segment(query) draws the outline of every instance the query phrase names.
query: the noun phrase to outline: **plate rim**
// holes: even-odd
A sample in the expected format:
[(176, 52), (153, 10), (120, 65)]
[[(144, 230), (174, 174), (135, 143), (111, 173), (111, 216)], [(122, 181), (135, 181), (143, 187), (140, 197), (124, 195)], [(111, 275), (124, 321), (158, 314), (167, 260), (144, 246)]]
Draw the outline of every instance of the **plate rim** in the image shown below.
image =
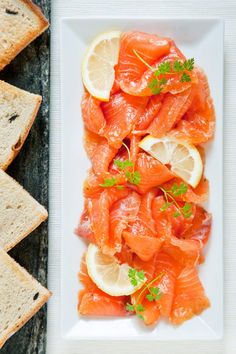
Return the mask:
[[(223, 206), (224, 194), (224, 177), (223, 173), (224, 167), (224, 157), (223, 153), (224, 149), (224, 138), (223, 134), (224, 128), (224, 42), (225, 20), (216, 16), (202, 17), (182, 16), (184, 17), (176, 16), (137, 16), (133, 17), (127, 16), (109, 16), (104, 15), (100, 16), (95, 15), (89, 16), (64, 16), (60, 18), (60, 34), (59, 38), (60, 44), (60, 94), (62, 93), (63, 80), (62, 69), (62, 34), (63, 24), (66, 24), (71, 21), (88, 21), (95, 20), (104, 21), (108, 20), (137, 21), (145, 20), (154, 21), (156, 20), (161, 21), (188, 21), (190, 20), (196, 22), (202, 21), (207, 23), (212, 22), (221, 27), (220, 28), (221, 34), (220, 38), (222, 46), (221, 54), (222, 68), (221, 72), (222, 76), (221, 97), (222, 106), (221, 107), (222, 121), (221, 142), (222, 164), (222, 168), (220, 172), (222, 177), (222, 204)], [(136, 334), (124, 336), (101, 336), (97, 337), (91, 336), (83, 336), (79, 337), (71, 336), (65, 333), (62, 326), (62, 320), (60, 328), (62, 338), (69, 341), (73, 340), (84, 341), (88, 340), (95, 341), (102, 341), (107, 340), (111, 341), (122, 340), (126, 341), (135, 340), (166, 342), (166, 339), (149, 337), (144, 333), (140, 335)], [(222, 221), (221, 225), (222, 231), (222, 242), (223, 246), (221, 250), (222, 264), (221, 274), (223, 283), (222, 284), (222, 289), (221, 294), (223, 307), (222, 310), (224, 317), (224, 293), (223, 289), (224, 281), (224, 241), (223, 237), (224, 227), (224, 210), (222, 206), (221, 211)], [(64, 155), (63, 131), (64, 121), (62, 111), (62, 98), (61, 100), (60, 106), (61, 128), (61, 160), (60, 158), (61, 169), (60, 173), (61, 183), (64, 179), (64, 174), (63, 163)], [(196, 340), (196, 341), (203, 340), (209, 341), (222, 339), (224, 334), (224, 322), (221, 327), (220, 335), (214, 335), (216, 336), (202, 339), (180, 338), (171, 338), (171, 341), (179, 341), (183, 340), (187, 341)], [(60, 191), (61, 197), (61, 218), (60, 227), (63, 223), (63, 184), (62, 182)], [(60, 270), (60, 286), (62, 289), (63, 271), (63, 258), (61, 255)], [(63, 242), (64, 238), (61, 232), (60, 243), (61, 249), (60, 253), (63, 254)], [(62, 296), (60, 296), (60, 319), (62, 314)]]

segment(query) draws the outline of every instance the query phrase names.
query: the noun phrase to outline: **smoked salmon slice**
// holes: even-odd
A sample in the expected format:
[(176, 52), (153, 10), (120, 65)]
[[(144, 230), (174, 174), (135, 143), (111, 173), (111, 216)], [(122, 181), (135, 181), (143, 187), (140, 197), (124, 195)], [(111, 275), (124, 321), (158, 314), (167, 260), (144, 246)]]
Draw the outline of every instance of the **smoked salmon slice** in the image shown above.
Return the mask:
[(117, 149), (109, 145), (107, 140), (104, 138), (100, 137), (100, 136), (89, 131), (86, 131), (84, 138), (84, 143), (85, 149), (90, 160), (92, 164), (93, 171), (97, 174), (105, 172), (109, 171), (108, 170), (108, 168), (111, 162), (117, 153)]
[(150, 65), (154, 64), (158, 59), (169, 52), (170, 44), (168, 39), (159, 37), (155, 35), (134, 31), (123, 33), (121, 41), (119, 61), (116, 70), (116, 78), (118, 81), (121, 89), (128, 94), (138, 96), (152, 96), (151, 90), (146, 86), (150, 78), (150, 72), (146, 77), (147, 67), (135, 54), (134, 50)]
[(156, 253), (160, 250), (163, 240), (159, 238), (155, 237), (145, 236), (141, 234), (137, 235), (135, 235), (129, 232), (125, 231), (123, 233), (123, 237), (126, 243), (134, 253), (136, 253), (141, 260), (146, 261), (150, 260), (154, 255)]
[(213, 103), (212, 99), (210, 95), (210, 91), (208, 81), (206, 75), (199, 69), (197, 72), (198, 79), (198, 83), (195, 88), (195, 98), (192, 105), (189, 110), (185, 113), (184, 119), (181, 119), (172, 133), (175, 137), (184, 139), (194, 144), (199, 144), (204, 143), (213, 138), (215, 127), (215, 112)]
[(129, 223), (133, 223), (138, 213), (141, 200), (140, 196), (135, 192), (131, 192), (128, 196), (124, 198), (119, 200), (115, 203), (113, 205), (110, 212), (110, 225), (109, 246), (116, 252), (120, 252), (121, 250), (122, 232), (128, 227)]
[(152, 189), (146, 193), (141, 197), (141, 201), (139, 211), (137, 215), (136, 219), (130, 226), (129, 230), (132, 234), (137, 235), (141, 233), (144, 236), (150, 236), (154, 237), (157, 235), (155, 222), (153, 218), (152, 211), (152, 205), (153, 201), (157, 194), (157, 189)]
[(160, 185), (173, 178), (174, 176), (166, 166), (162, 164), (157, 160), (150, 156), (145, 153), (139, 153), (137, 158), (136, 165), (136, 170), (139, 172), (140, 176), (140, 183), (137, 189), (141, 192), (139, 193), (144, 193), (154, 187), (156, 187)]
[(152, 121), (151, 125), (147, 128), (147, 132), (156, 137), (160, 137), (164, 135), (172, 129), (174, 125), (178, 122), (191, 106), (192, 98), (192, 89), (190, 88), (182, 92), (175, 94), (168, 93), (166, 94), (161, 107), (157, 114)]
[(161, 94), (157, 95), (151, 96), (149, 100), (146, 108), (144, 112), (140, 117), (136, 125), (135, 126), (135, 134), (144, 135), (146, 134), (146, 130), (145, 130), (151, 123), (157, 115), (162, 107), (162, 103), (164, 96), (163, 94)]
[(101, 109), (101, 101), (93, 97), (87, 92), (85, 92), (82, 98), (81, 104), (81, 108), (83, 120), (85, 127), (90, 131), (97, 134), (102, 134), (104, 130), (106, 123), (103, 113)]
[(80, 301), (79, 308), (79, 312), (81, 315), (92, 316), (125, 316), (127, 313), (125, 307), (125, 300), (121, 300), (113, 297), (110, 297), (104, 293), (104, 294), (97, 293), (93, 291), (94, 292), (86, 292), (82, 297)]
[(115, 148), (120, 148), (121, 145), (126, 136), (129, 135), (134, 126), (139, 119), (145, 108), (148, 100), (148, 98), (142, 97), (139, 98), (130, 96), (125, 93), (120, 93), (112, 95), (109, 102), (102, 104), (102, 108), (104, 116), (106, 120), (106, 126), (104, 130), (103, 136), (108, 140), (109, 145)]
[(210, 305), (209, 300), (205, 294), (203, 287), (198, 276), (196, 268), (192, 267), (185, 267), (182, 271), (178, 277), (176, 282), (174, 299), (171, 313), (170, 317), (170, 321), (174, 324), (180, 324), (185, 321), (190, 319), (195, 315), (199, 315), (203, 310), (207, 309)]

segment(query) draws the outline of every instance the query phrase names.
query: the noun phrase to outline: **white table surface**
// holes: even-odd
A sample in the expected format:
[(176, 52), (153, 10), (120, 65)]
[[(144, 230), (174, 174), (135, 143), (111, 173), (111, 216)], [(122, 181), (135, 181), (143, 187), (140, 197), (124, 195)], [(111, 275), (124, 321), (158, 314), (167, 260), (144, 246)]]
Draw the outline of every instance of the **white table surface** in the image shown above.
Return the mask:
[[(48, 305), (47, 354), (142, 354), (150, 352), (156, 354), (236, 354), (236, 348), (236, 0), (165, 0), (159, 1), (149, 0), (52, 0), (52, 21), (51, 28), (52, 32), (51, 55), (51, 91), (50, 162), (50, 207), (49, 230), (49, 274), (48, 285), (53, 294)], [(61, 339), (60, 334), (60, 205), (60, 101), (59, 52), (59, 21), (62, 16), (81, 16), (98, 15), (104, 16), (117, 15), (176, 17), (213, 17), (222, 17), (225, 21), (225, 79), (224, 150), (224, 259), (225, 281), (224, 285), (225, 291), (225, 334), (223, 341), (179, 342), (124, 342), (80, 341), (68, 342)]]

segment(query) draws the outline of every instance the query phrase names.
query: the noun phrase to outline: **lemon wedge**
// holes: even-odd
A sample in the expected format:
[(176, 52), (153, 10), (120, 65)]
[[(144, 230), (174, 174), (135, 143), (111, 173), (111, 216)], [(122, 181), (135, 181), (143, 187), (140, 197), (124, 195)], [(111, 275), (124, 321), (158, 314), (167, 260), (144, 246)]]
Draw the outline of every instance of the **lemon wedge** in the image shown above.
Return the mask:
[(115, 257), (106, 255), (102, 253), (100, 249), (94, 244), (89, 244), (86, 256), (86, 261), (88, 273), (91, 278), (96, 285), (100, 289), (106, 293), (112, 296), (117, 296), (130, 295), (142, 287), (146, 280), (146, 278), (136, 286), (133, 286), (130, 281), (128, 274), (130, 268), (128, 264), (119, 264)]
[(111, 31), (102, 34), (96, 37), (90, 45), (87, 50), (82, 63), (82, 77), (84, 85), (91, 95), (103, 101), (109, 101), (110, 93), (114, 82), (115, 76), (114, 66), (118, 63), (119, 52), (120, 46), (120, 41), (121, 31)]
[(176, 175), (182, 178), (188, 184), (195, 188), (198, 184), (201, 178), (203, 171), (203, 165), (201, 157), (196, 147), (185, 142), (181, 140), (181, 141), (169, 136), (167, 136), (160, 138), (156, 138), (148, 134), (139, 144), (140, 147), (162, 163), (166, 165), (170, 165), (171, 171)]

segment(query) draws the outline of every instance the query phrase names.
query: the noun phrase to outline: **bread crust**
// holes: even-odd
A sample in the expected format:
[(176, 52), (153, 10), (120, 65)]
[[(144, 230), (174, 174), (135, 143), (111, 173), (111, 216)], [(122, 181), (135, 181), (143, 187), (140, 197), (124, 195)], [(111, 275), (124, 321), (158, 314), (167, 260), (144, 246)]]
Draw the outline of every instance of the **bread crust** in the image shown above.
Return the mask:
[(1, 70), (7, 65), (25, 48), (35, 39), (41, 34), (49, 27), (49, 23), (45, 16), (43, 14), (40, 8), (36, 5), (30, 0), (18, 0), (20, 4), (21, 2), (25, 5), (35, 14), (36, 14), (39, 20), (40, 24), (39, 28), (35, 31), (33, 32), (29, 32), (28, 35), (23, 38), (19, 43), (15, 44), (5, 57), (4, 57), (0, 63), (0, 70)]
[[(9, 338), (12, 335), (17, 331), (36, 314), (40, 309), (48, 300), (51, 296), (52, 294), (49, 290), (44, 287), (37, 281), (37, 282), (45, 293), (41, 297), (40, 301), (37, 304), (32, 311), (24, 315), (19, 321), (15, 323), (15, 325), (10, 328), (8, 332), (7, 331), (1, 339), (0, 337), (0, 349), (2, 348), (5, 343)], [(0, 255), (2, 252), (2, 256), (9, 258), (8, 261), (14, 269), (14, 272), (19, 273), (19, 271), (24, 274), (26, 278), (30, 281), (31, 280), (35, 281), (37, 279), (35, 279), (21, 266), (14, 260), (2, 250), (0, 250)], [(3, 251), (5, 254), (4, 256)]]
[[(46, 209), (44, 207), (44, 213), (41, 214), (41, 216), (36, 223), (32, 225), (32, 227), (27, 230), (27, 233), (21, 235), (21, 237), (15, 238), (13, 242), (8, 243), (4, 248), (4, 249), (7, 253), (9, 251), (22, 240), (29, 235), (43, 222), (48, 218), (48, 213)], [(42, 207), (43, 209), (43, 206)]]
[[(30, 228), (28, 228), (26, 232), (19, 236), (14, 238), (14, 240), (13, 240), (6, 245), (2, 246), (3, 250), (7, 252), (10, 250), (17, 244), (26, 237), (32, 232), (43, 222), (48, 218), (48, 213), (44, 206), (43, 206), (34, 199), (36, 204), (37, 204), (40, 209), (39, 213), (40, 215), (37, 220), (34, 224), (32, 224)], [(14, 184), (18, 186), (22, 189), (24, 190), (24, 188), (15, 180), (10, 176), (5, 173), (6, 172), (0, 172), (7, 175), (7, 178), (11, 179)], [(25, 192), (29, 193), (25, 190)]]

